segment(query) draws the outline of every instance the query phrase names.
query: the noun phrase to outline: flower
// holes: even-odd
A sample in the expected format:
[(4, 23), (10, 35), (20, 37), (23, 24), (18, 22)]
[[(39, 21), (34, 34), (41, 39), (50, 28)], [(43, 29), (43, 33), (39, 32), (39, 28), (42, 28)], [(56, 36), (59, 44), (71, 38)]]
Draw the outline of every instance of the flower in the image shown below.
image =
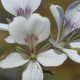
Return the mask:
[[(26, 19), (30, 19), (29, 18), (34, 11), (38, 8), (41, 2), (41, 0), (1, 0), (2, 6), (3, 4), (4, 9), (15, 16), (22, 16), (26, 18)], [(8, 31), (8, 24), (6, 24), (0, 23), (0, 30), (7, 31)], [(9, 36), (4, 40), (8, 43), (15, 43), (14, 40), (10, 37), (12, 36)]]
[[(68, 57), (75, 61), (76, 62), (80, 63), (80, 56), (77, 52), (77, 49), (80, 50), (80, 39), (76, 39), (78, 38), (80, 34), (78, 34), (78, 30), (80, 29), (80, 1), (76, 1), (74, 2), (69, 6), (65, 12), (65, 16), (64, 13), (64, 11), (60, 6), (56, 5), (52, 5), (51, 4), (50, 9), (57, 23), (58, 29), (58, 36), (56, 42), (54, 40), (50, 39), (49, 41), (57, 48), (61, 50), (68, 55)], [(64, 18), (64, 22), (63, 20)], [(62, 26), (63, 24), (63, 28)]]
[(4, 9), (15, 16), (23, 16), (28, 19), (29, 19), (30, 15), (38, 8), (41, 2), (41, 0), (12, 0), (14, 1), (10, 0), (1, 0), (2, 6), (3, 4)]
[[(29, 50), (28, 54), (24, 54), (24, 52), (20, 52), (18, 49), (18, 52), (14, 52), (9, 55), (3, 60), (1, 62), (1, 68), (12, 68), (20, 66), (26, 63), (28, 63), (23, 72), (23, 74), (22, 79), (25, 80), (43, 80), (43, 73), (40, 65), (39, 64), (39, 63), (43, 65), (44, 66), (48, 67), (49, 66), (58, 66), (62, 64), (65, 60), (66, 59), (66, 55), (64, 54), (58, 54), (54, 53), (58, 50), (54, 50), (54, 51), (51, 49), (47, 51), (43, 51), (39, 53), (36, 53), (36, 45), (46, 39), (47, 39), (50, 33), (50, 23), (48, 18), (44, 17), (42, 17), (38, 14), (34, 14), (32, 15), (31, 16), (29, 20), (28, 20), (23, 17), (18, 17), (14, 18), (13, 23), (12, 21), (9, 25), (9, 29), (10, 35), (16, 43), (23, 45), (27, 45), (28, 46), (30, 51)], [(26, 50), (25, 52), (27, 53)]]

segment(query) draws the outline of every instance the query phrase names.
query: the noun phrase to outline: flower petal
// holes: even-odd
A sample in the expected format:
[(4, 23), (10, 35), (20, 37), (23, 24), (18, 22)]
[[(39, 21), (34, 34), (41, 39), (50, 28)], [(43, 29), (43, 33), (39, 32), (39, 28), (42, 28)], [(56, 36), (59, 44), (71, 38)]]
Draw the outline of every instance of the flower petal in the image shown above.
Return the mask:
[(24, 1), (29, 2), (28, 5), (29, 9), (31, 9), (31, 14), (38, 8), (41, 2), (41, 0), (26, 0)]
[(9, 24), (9, 31), (12, 38), (13, 38), (15, 42), (20, 44), (24, 45), (28, 44), (25, 42), (25, 38), (27, 34), (28, 29), (29, 28), (25, 26), (28, 26), (25, 24), (28, 24), (27, 18), (26, 20), (24, 17), (17, 17), (15, 18), (14, 18), (13, 22)]
[(15, 43), (15, 42), (12, 38), (11, 36), (7, 36), (9, 37), (5, 38), (5, 41), (8, 43)]
[(58, 36), (57, 41), (59, 38), (62, 26), (64, 16), (64, 12), (63, 8), (57, 5), (53, 5), (53, 3), (50, 7), (50, 9), (54, 18), (55, 18), (58, 28)]
[(0, 23), (0, 30), (7, 31), (8, 31), (8, 26), (10, 25), (6, 24)]
[(18, 10), (20, 6), (19, 1), (21, 0), (1, 0), (1, 2), (3, 6), (5, 9), (6, 10), (10, 13), (16, 16), (17, 15), (16, 10)]
[(78, 40), (71, 41), (69, 44), (71, 47), (72, 48), (80, 48), (80, 39), (76, 39)]
[(80, 56), (77, 52), (76, 50), (66, 49), (62, 49), (63, 52), (67, 54), (69, 58), (78, 63), (80, 63)]
[(66, 60), (67, 56), (64, 54), (63, 54), (60, 52), (54, 49), (51, 49), (45, 52), (41, 53), (40, 52), (37, 56), (37, 60), (44, 66), (59, 66), (60, 65)]
[(29, 27), (31, 27), (32, 32), (35, 32), (35, 35), (39, 36), (38, 37), (37, 45), (40, 41), (41, 42), (49, 37), (50, 33), (50, 22), (48, 18), (40, 16), (40, 15), (36, 13), (32, 15), (31, 16), (29, 20)]
[(2, 60), (0, 64), (2, 65), (0, 67), (3, 68), (12, 68), (20, 66), (28, 62), (29, 61), (28, 56), (27, 54), (20, 53), (14, 52), (10, 54), (3, 60)]
[(24, 70), (22, 80), (43, 80), (43, 73), (41, 67), (37, 61), (33, 60), (31, 60), (28, 64)]
[[(30, 14), (34, 12), (39, 6), (41, 2), (41, 0), (1, 0), (2, 4), (5, 9), (6, 10), (10, 13), (16, 16), (17, 16), (17, 11), (22, 10), (23, 13), (25, 13), (29, 11), (30, 11)], [(28, 9), (29, 9), (29, 10), (28, 11)]]
[[(80, 1), (76, 1), (71, 4), (70, 5), (67, 9), (65, 13), (64, 26), (68, 21), (72, 21), (70, 20), (74, 21), (75, 18), (78, 18), (76, 17), (79, 12), (80, 15), (79, 9), (80, 11)], [(73, 20), (73, 18), (74, 18), (74, 19)]]
[[(25, 40), (28, 34), (29, 35), (31, 36), (32, 35), (36, 35), (34, 36), (38, 37), (36, 43), (37, 44), (42, 41), (46, 39), (46, 37), (47, 39), (50, 33), (50, 23), (48, 18), (44, 17), (42, 17), (38, 14), (32, 14), (29, 20), (27, 20), (23, 17), (17, 17), (12, 21), (14, 22), (10, 23), (9, 27), (9, 31), (11, 36), (14, 40), (15, 42), (20, 44), (25, 45), (27, 44)], [(36, 38), (35, 39), (36, 41)]]

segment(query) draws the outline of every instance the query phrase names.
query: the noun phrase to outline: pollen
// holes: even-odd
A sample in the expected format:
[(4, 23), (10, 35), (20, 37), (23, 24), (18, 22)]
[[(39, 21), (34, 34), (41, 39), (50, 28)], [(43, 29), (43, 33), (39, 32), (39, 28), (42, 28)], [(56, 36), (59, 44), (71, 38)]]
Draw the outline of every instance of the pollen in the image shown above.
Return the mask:
[(31, 54), (30, 53), (29, 58), (32, 59), (36, 58), (36, 55), (35, 54)]

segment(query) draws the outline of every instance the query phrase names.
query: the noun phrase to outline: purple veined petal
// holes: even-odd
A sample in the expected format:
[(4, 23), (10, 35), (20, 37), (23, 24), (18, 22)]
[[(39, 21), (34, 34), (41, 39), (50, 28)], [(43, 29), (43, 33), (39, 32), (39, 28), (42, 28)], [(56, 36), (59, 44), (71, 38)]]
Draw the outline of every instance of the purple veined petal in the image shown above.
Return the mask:
[(64, 28), (63, 28), (59, 42), (60, 41), (61, 41), (69, 34), (73, 31), (73, 32), (70, 37), (74, 35), (80, 28), (80, 22), (75, 22), (71, 24), (70, 23), (69, 21)]
[(65, 26), (70, 20), (70, 23), (75, 14), (77, 14), (78, 11), (79, 13), (80, 7), (80, 1), (76, 1), (71, 4), (69, 6), (66, 10), (65, 12), (64, 25)]
[(62, 27), (64, 15), (64, 11), (63, 8), (57, 5), (51, 5), (50, 8), (51, 11), (54, 18), (55, 18), (58, 28), (58, 33), (57, 42), (58, 42), (60, 35)]
[[(48, 38), (50, 34), (50, 22), (48, 18), (47, 17), (43, 17), (40, 15), (36, 13), (34, 14), (32, 14), (29, 20), (29, 23), (32, 31), (35, 31), (35, 33), (38, 37), (38, 41), (37, 41), (36, 45), (41, 42)], [(35, 19), (35, 17), (36, 17), (36, 18)], [(35, 27), (35, 25), (36, 25), (36, 26)]]
[(29, 45), (27, 46), (31, 48), (29, 49), (34, 48), (35, 48), (36, 45), (49, 37), (50, 33), (50, 22), (48, 18), (40, 16), (39, 14), (35, 13), (36, 14), (32, 14), (29, 20), (28, 20), (23, 17), (19, 16), (20, 17), (15, 17), (12, 23), (9, 24), (9, 31), (11, 36), (14, 40), (16, 43), (23, 45)]
[(41, 0), (1, 0), (1, 2), (6, 11), (7, 11), (15, 16), (23, 16), (28, 19), (29, 19), (30, 15), (38, 8), (41, 2)]
[(35, 60), (30, 60), (30, 61), (25, 68), (23, 73), (22, 80), (43, 80), (43, 72), (41, 67), (37, 61)]
[(75, 23), (74, 21), (74, 23), (67, 26), (66, 29), (66, 34), (67, 36), (70, 32), (74, 31), (75, 33), (80, 26), (80, 23)]
[(80, 23), (80, 11), (79, 13), (80, 7), (80, 1), (76, 1), (72, 3), (67, 9), (65, 13), (64, 22), (64, 24), (63, 29), (61, 34), (60, 41), (62, 41), (67, 35), (73, 31), (75, 31), (71, 34), (73, 35), (77, 30), (80, 26), (79, 21)]

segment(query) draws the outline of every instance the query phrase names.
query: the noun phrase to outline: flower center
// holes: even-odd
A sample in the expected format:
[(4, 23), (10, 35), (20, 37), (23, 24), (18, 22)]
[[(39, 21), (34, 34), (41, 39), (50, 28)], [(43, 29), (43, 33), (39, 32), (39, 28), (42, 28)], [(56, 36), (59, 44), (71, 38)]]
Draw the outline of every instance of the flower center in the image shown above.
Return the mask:
[(29, 58), (32, 59), (36, 58), (35, 52), (33, 53), (29, 53)]

